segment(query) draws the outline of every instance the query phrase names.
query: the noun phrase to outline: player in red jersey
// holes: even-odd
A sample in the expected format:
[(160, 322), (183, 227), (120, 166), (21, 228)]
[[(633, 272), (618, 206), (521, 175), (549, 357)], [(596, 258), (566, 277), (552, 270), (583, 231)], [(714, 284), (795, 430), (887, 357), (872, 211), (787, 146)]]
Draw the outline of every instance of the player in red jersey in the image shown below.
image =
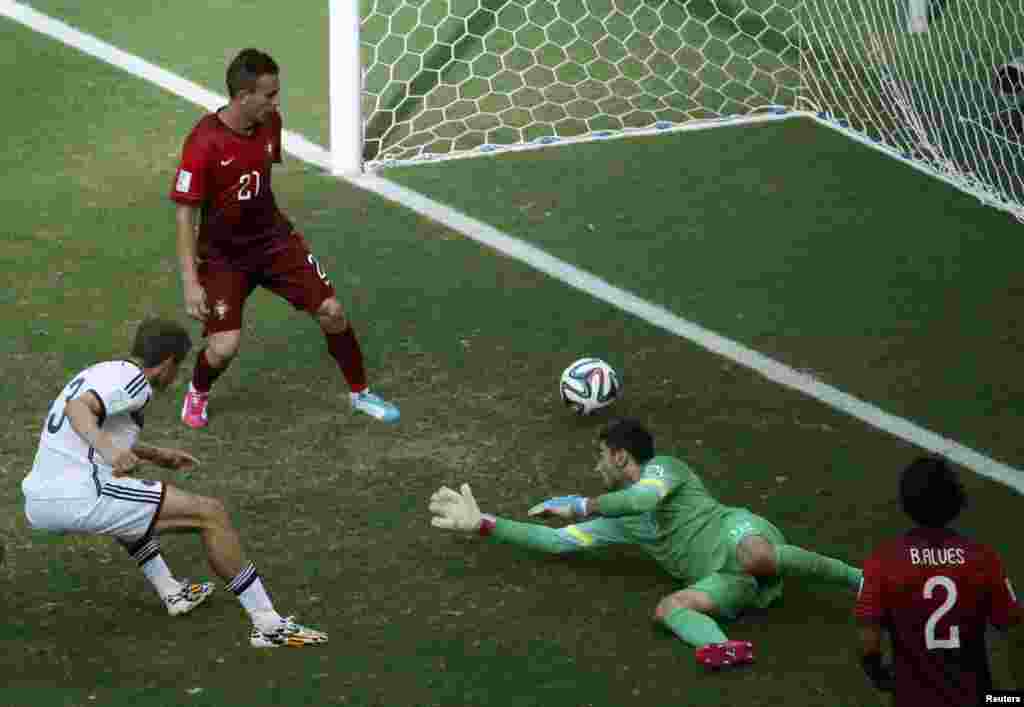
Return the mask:
[(193, 428), (207, 425), (207, 398), (213, 382), (223, 373), (240, 348), (243, 305), (256, 286), (263, 286), (317, 319), (326, 338), (328, 351), (338, 364), (351, 389), (350, 400), (354, 409), (391, 423), (399, 419), (398, 407), (369, 392), (360, 346), (327, 275), (302, 236), (278, 208), (271, 187), (271, 165), (281, 162), (282, 121), (278, 109), (280, 94), (279, 67), (270, 56), (253, 48), (240, 52), (226, 69), (230, 104), (200, 119), (186, 140), (170, 196), (176, 204), (177, 244), (187, 314), (203, 322), (207, 345), (200, 353), (182, 409), (182, 420)]
[[(863, 566), (864, 579), (854, 610), (859, 625), (864, 669), (877, 688), (894, 692), (894, 704), (901, 707), (980, 705), (992, 685), (985, 635), (988, 625), (1013, 632), (1016, 643), (1012, 656), (1019, 688), (1023, 687), (1021, 670), (1024, 663), (1022, 612), (996, 550), (947, 528), (966, 504), (966, 494), (953, 468), (943, 459), (923, 456), (907, 466), (898, 485), (902, 507), (917, 526), (904, 534), (879, 546)], [(881, 664), (882, 632), (890, 634), (893, 650), (892, 668)]]

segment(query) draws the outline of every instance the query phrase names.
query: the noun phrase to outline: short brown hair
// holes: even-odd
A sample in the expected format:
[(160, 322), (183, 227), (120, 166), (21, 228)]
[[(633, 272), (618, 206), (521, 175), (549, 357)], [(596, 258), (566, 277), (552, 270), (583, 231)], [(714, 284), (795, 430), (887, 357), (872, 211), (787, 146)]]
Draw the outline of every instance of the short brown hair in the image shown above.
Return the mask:
[(259, 78), (264, 75), (279, 75), (279, 66), (270, 55), (257, 49), (248, 48), (241, 51), (232, 61), (228, 67), (226, 74), (226, 82), (230, 98), (235, 98), (241, 89), (252, 89)]
[(143, 366), (147, 368), (157, 366), (164, 362), (168, 357), (172, 357), (179, 363), (184, 360), (192, 347), (191, 338), (183, 326), (174, 321), (155, 318), (148, 318), (140, 323), (136, 331), (135, 339), (131, 352), (132, 356), (141, 359)]
[(611, 451), (624, 449), (629, 452), (637, 464), (644, 465), (655, 456), (654, 437), (643, 424), (635, 419), (625, 418), (610, 421), (599, 433), (598, 439), (606, 444)]

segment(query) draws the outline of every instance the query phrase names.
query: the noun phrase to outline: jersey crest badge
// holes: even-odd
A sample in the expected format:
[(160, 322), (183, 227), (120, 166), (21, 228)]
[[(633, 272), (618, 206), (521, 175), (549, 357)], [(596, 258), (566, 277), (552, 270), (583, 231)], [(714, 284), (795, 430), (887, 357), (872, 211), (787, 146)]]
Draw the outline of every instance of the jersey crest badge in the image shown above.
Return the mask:
[(268, 142), (266, 146), (266, 149), (269, 156), (273, 156), (273, 144), (272, 142)]
[(214, 306), (214, 312), (217, 317), (221, 320), (225, 319), (226, 315), (228, 311), (228, 305), (224, 299), (218, 299)]

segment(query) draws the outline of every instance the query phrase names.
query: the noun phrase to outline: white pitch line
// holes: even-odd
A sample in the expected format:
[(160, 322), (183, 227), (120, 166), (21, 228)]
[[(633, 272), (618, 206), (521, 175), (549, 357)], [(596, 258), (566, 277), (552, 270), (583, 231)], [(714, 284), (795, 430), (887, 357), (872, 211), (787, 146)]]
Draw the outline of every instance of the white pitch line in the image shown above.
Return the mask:
[[(554, 257), (540, 249), (416, 192), (376, 175), (340, 177), (357, 186), (410, 209), (528, 265), (568, 285), (758, 373), (774, 382), (807, 395), (872, 426), (958, 464), (1024, 494), (1024, 472), (997, 461), (956, 442), (894, 415), (742, 345), (673, 314), (664, 308), (646, 301), (599, 278)], [(157, 85), (174, 94), (210, 110), (226, 104), (227, 99), (194, 83), (13, 0), (0, 0), (0, 14), (63, 43)], [(298, 158), (329, 171), (330, 163), (328, 151), (295, 132), (285, 131), (283, 148)]]

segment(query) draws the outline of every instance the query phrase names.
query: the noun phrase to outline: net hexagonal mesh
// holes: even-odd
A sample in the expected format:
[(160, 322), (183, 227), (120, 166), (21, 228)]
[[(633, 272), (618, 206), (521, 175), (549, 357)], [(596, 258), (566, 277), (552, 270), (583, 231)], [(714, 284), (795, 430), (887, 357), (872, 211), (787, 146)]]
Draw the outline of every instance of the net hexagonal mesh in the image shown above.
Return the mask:
[(369, 166), (476, 151), (728, 119), (767, 110), (797, 109), (878, 147), (1024, 220), (1024, 0), (361, 0), (360, 28), (363, 71), (364, 158)]
[(511, 145), (539, 140), (741, 114), (774, 104), (792, 105), (798, 86), (795, 7), (800, 0), (376, 0), (363, 3), (361, 30), (364, 73), (365, 157), (369, 160), (409, 159), (427, 153), (449, 153), (491, 145)]
[(1024, 67), (1024, 0), (803, 0), (797, 12), (801, 33), (802, 104), (849, 130), (892, 150), (896, 155), (1024, 221)]

